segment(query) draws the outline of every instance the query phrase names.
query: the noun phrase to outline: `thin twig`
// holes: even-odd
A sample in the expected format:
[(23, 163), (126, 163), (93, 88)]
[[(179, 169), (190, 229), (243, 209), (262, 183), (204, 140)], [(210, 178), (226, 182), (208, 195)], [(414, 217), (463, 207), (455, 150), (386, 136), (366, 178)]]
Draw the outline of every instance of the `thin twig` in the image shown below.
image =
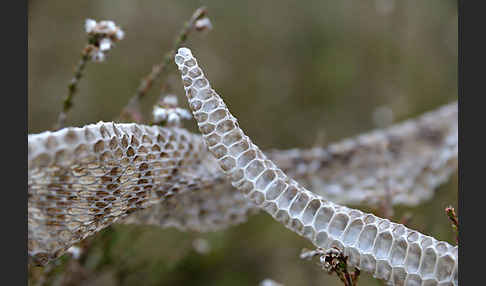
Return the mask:
[(452, 223), (452, 227), (456, 233), (456, 243), (458, 243), (459, 225), (458, 218), (454, 208), (451, 206), (445, 208), (445, 211), (449, 219)]
[(338, 252), (337, 256), (335, 253), (330, 254), (329, 252), (324, 258), (324, 262), (326, 267), (330, 273), (335, 272), (339, 279), (343, 282), (345, 286), (356, 286), (360, 271), (356, 268), (354, 272), (350, 273), (348, 270), (348, 265), (347, 263), (348, 257), (343, 255), (342, 251), (341, 251), (336, 248), (334, 249)]
[(63, 108), (58, 117), (57, 122), (53, 129), (57, 130), (64, 127), (67, 113), (72, 107), (73, 103), (73, 98), (77, 91), (77, 87), (79, 82), (83, 75), (83, 72), (85, 68), (86, 64), (90, 59), (90, 54), (94, 46), (89, 43), (82, 51), (81, 58), (74, 71), (74, 76), (71, 80), (68, 86), (68, 93), (63, 102)]
[(82, 51), (81, 54), (81, 59), (75, 68), (74, 72), (74, 76), (71, 80), (68, 86), (68, 93), (63, 102), (63, 108), (58, 117), (58, 119), (54, 129), (59, 129), (64, 127), (67, 113), (73, 106), (73, 98), (77, 91), (77, 87), (80, 80), (83, 76), (83, 72), (88, 61), (102, 62), (105, 58), (105, 54), (114, 46), (114, 43), (124, 38), (124, 32), (112, 21), (105, 20), (98, 22), (92, 19), (86, 19), (85, 25), (85, 29), (88, 36), (88, 43)]
[(130, 99), (128, 103), (123, 109), (118, 119), (139, 122), (144, 121), (139, 110), (139, 101), (147, 94), (153, 83), (162, 73), (166, 71), (174, 56), (178, 48), (185, 43), (192, 30), (194, 30), (196, 21), (204, 17), (207, 13), (206, 7), (200, 7), (194, 12), (189, 21), (187, 21), (174, 42), (173, 47), (170, 51), (165, 54), (162, 62), (153, 66), (151, 73), (144, 77), (136, 91), (135, 95)]

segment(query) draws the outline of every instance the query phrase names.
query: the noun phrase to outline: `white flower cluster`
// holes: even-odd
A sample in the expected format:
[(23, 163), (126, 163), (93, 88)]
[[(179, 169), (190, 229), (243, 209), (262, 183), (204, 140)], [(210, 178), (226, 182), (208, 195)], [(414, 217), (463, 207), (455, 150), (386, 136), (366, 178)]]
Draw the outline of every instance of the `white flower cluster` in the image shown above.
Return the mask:
[(303, 249), (300, 255), (300, 258), (306, 260), (310, 260), (314, 257), (318, 256), (320, 263), (319, 263), (323, 269), (331, 273), (335, 268), (340, 262), (340, 261), (345, 259), (341, 252), (336, 248), (332, 247), (326, 250), (322, 248), (318, 247), (317, 249), (313, 250)]
[(178, 101), (176, 95), (167, 95), (156, 105), (154, 107), (153, 112), (153, 116), (154, 122), (158, 124), (163, 123), (169, 126), (179, 126), (181, 119), (191, 119), (192, 117), (191, 113), (185, 109), (178, 107)]
[(98, 22), (92, 19), (87, 19), (85, 23), (85, 28), (86, 32), (90, 38), (90, 42), (93, 44), (89, 52), (92, 60), (98, 62), (102, 62), (105, 58), (105, 53), (111, 49), (114, 45), (114, 43), (124, 38), (124, 31), (119, 27), (112, 21), (106, 20)]
[(336, 269), (337, 265), (343, 260), (345, 259), (341, 252), (337, 248), (333, 247), (326, 250), (325, 255), (320, 256), (319, 261), (325, 271), (331, 272)]
[(82, 251), (80, 247), (76, 246), (72, 246), (66, 251), (71, 254), (74, 259), (79, 259), (82, 253)]

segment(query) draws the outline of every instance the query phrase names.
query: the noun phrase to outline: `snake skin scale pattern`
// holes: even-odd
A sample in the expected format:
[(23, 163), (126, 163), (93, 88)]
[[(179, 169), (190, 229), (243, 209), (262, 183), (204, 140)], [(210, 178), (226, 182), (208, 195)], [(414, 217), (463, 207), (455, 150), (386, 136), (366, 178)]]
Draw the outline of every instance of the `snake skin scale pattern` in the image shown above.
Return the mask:
[(392, 285), (458, 285), (458, 248), (403, 226), (361, 211), (345, 207), (326, 200), (302, 187), (299, 183), (289, 177), (270, 160), (261, 151), (240, 128), (236, 118), (230, 113), (222, 99), (211, 87), (190, 50), (186, 48), (180, 48), (175, 57), (175, 61), (181, 73), (184, 86), (191, 110), (206, 143), (210, 151), (217, 159), (221, 167), (236, 188), (242, 192), (253, 202), (291, 230), (310, 240), (315, 246), (324, 248), (336, 247), (350, 257), (350, 264), (370, 273)]

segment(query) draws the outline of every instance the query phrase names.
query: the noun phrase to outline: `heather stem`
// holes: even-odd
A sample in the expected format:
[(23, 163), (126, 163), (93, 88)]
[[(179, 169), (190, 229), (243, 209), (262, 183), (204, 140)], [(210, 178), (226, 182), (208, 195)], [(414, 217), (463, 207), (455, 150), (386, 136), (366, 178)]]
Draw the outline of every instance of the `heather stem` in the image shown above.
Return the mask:
[(451, 206), (450, 206), (446, 208), (445, 211), (449, 219), (452, 223), (452, 227), (456, 233), (456, 243), (458, 243), (458, 239), (459, 227), (458, 218), (454, 208)]
[(123, 109), (120, 115), (120, 119), (142, 123), (143, 118), (139, 109), (139, 102), (148, 92), (152, 86), (154, 81), (159, 78), (162, 73), (166, 71), (176, 53), (176, 50), (184, 44), (192, 30), (194, 29), (196, 21), (204, 17), (207, 13), (207, 9), (204, 7), (200, 7), (194, 12), (189, 21), (187, 21), (174, 42), (172, 49), (165, 54), (162, 62), (153, 66), (151, 73), (144, 77), (136, 91), (135, 95), (130, 99), (128, 103)]
[(68, 86), (68, 93), (63, 102), (63, 108), (58, 117), (57, 122), (54, 128), (56, 130), (60, 129), (64, 127), (67, 114), (73, 106), (73, 99), (78, 89), (78, 84), (83, 75), (84, 70), (86, 65), (90, 58), (90, 53), (93, 48), (93, 45), (89, 44), (82, 50), (81, 58), (74, 71), (74, 76), (71, 80)]

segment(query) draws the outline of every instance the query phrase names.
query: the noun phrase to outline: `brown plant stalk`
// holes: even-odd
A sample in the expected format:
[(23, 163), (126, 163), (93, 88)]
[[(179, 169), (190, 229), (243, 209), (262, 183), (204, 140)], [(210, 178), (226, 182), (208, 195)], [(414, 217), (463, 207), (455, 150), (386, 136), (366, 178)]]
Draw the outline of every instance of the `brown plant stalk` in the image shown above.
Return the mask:
[(345, 256), (342, 251), (335, 247), (332, 247), (326, 251), (322, 248), (318, 248), (314, 250), (303, 249), (300, 258), (309, 260), (314, 257), (318, 256), (320, 261), (319, 265), (330, 274), (335, 273), (345, 286), (356, 286), (359, 278), (360, 272), (359, 268), (354, 268), (354, 271), (350, 272), (348, 265), (348, 256)]
[(94, 46), (88, 43), (81, 53), (81, 58), (74, 71), (74, 76), (68, 85), (68, 93), (63, 102), (63, 110), (59, 113), (58, 117), (57, 122), (54, 127), (54, 131), (60, 129), (64, 127), (67, 114), (72, 107), (73, 103), (73, 99), (78, 89), (77, 87), (79, 82), (83, 75), (83, 72), (85, 68), (86, 64), (90, 59), (90, 55), (92, 50)]
[(457, 215), (454, 208), (451, 206), (445, 208), (446, 215), (447, 215), (449, 219), (452, 223), (452, 227), (456, 234), (456, 243), (458, 243), (459, 228), (459, 224)]
[(83, 75), (86, 65), (88, 61), (100, 62), (104, 61), (106, 54), (114, 45), (114, 43), (124, 38), (124, 32), (112, 21), (105, 20), (97, 22), (92, 19), (86, 19), (85, 25), (85, 29), (88, 36), (88, 42), (81, 52), (81, 58), (74, 70), (74, 75), (68, 86), (68, 93), (63, 102), (63, 106), (54, 127), (55, 131), (64, 127), (67, 114), (73, 105), (73, 99), (78, 89), (78, 84)]
[[(139, 109), (139, 102), (148, 92), (152, 86), (154, 81), (159, 78), (162, 73), (166, 71), (174, 56), (177, 49), (185, 43), (189, 35), (196, 28), (196, 22), (207, 15), (207, 10), (204, 6), (197, 9), (192, 15), (189, 21), (186, 22), (176, 38), (173, 45), (172, 49), (165, 54), (162, 62), (153, 66), (151, 72), (146, 76), (142, 80), (134, 95), (123, 109), (119, 117), (119, 120), (124, 120), (137, 122), (139, 123), (143, 121), (143, 117)], [(162, 84), (162, 88), (164, 88), (165, 84)]]

